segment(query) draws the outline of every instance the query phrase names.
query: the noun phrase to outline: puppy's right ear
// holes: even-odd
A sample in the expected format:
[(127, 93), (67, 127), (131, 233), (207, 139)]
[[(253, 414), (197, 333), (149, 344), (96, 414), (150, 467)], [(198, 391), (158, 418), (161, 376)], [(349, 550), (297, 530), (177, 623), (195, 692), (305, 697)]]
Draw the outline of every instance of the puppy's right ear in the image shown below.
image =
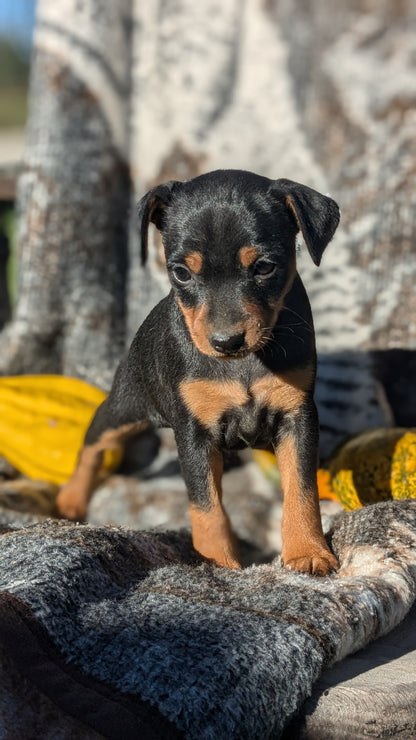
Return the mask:
[(154, 223), (159, 230), (161, 228), (164, 210), (170, 204), (175, 187), (181, 184), (180, 181), (170, 181), (164, 184), (158, 185), (141, 198), (138, 205), (138, 223), (140, 238), (142, 265), (146, 263), (148, 251), (148, 228), (149, 222)]

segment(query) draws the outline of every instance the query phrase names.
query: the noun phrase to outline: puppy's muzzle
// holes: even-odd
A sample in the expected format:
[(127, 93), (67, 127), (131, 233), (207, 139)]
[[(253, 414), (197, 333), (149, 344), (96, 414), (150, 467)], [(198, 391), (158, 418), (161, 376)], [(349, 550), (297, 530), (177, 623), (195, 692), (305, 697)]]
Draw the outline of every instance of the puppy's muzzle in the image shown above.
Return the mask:
[(239, 334), (220, 332), (214, 333), (209, 337), (210, 346), (211, 345), (215, 351), (224, 355), (235, 355), (245, 349), (245, 332), (237, 333)]

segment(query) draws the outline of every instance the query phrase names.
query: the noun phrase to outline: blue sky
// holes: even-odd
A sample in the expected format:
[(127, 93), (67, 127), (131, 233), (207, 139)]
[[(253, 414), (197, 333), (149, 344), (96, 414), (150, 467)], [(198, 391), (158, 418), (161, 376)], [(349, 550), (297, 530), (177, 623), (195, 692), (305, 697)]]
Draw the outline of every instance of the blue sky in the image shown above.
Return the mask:
[(0, 35), (4, 36), (12, 40), (17, 39), (26, 46), (30, 45), (33, 28), (36, 0), (0, 0)]

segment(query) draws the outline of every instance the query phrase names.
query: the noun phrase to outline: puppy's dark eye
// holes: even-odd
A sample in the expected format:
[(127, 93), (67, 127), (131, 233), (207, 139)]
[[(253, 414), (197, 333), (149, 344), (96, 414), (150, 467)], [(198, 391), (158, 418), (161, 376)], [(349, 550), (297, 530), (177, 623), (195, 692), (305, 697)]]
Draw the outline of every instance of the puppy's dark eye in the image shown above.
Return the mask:
[(273, 262), (263, 259), (258, 259), (254, 266), (254, 273), (255, 277), (259, 278), (259, 279), (271, 277), (276, 270), (276, 266)]
[(182, 285), (189, 283), (191, 281), (192, 277), (191, 273), (188, 268), (182, 265), (176, 265), (172, 270), (172, 276), (176, 282)]

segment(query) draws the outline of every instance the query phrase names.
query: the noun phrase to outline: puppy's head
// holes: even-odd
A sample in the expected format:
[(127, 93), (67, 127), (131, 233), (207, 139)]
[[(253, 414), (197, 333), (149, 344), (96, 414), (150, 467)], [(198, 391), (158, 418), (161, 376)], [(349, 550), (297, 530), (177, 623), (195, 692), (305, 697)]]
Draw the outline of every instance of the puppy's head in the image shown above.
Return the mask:
[(149, 221), (153, 222), (162, 234), (168, 270), (173, 289), (195, 346), (206, 355), (222, 358), (240, 357), (258, 350), (267, 343), (296, 273), (295, 254), (296, 233), (300, 230), (314, 263), (319, 265), (324, 250), (336, 230), (339, 220), (339, 208), (333, 200), (303, 185), (284, 179), (273, 181), (242, 170), (212, 172), (183, 183), (175, 181), (158, 186), (141, 199), (139, 207), (142, 258), (144, 263), (147, 256), (147, 233)]

